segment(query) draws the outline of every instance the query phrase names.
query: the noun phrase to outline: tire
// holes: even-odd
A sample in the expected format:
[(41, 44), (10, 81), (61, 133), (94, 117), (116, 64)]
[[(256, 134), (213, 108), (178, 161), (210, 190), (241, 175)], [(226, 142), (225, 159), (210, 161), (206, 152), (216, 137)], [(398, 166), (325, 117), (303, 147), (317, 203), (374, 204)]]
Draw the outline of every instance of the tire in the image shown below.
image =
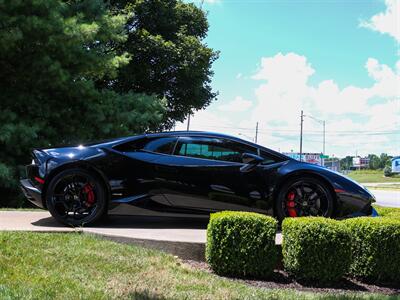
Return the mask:
[(105, 189), (100, 180), (92, 173), (83, 169), (75, 168), (65, 170), (56, 175), (49, 184), (46, 195), (46, 201), (47, 207), (51, 215), (59, 222), (65, 225), (76, 227), (81, 226), (92, 225), (101, 219), (106, 214), (107, 202)]
[(334, 210), (334, 200), (332, 195), (326, 184), (320, 180), (309, 176), (305, 176), (303, 177), (298, 177), (291, 179), (283, 185), (279, 191), (275, 204), (275, 215), (280, 222), (287, 217), (314, 216), (332, 217)]

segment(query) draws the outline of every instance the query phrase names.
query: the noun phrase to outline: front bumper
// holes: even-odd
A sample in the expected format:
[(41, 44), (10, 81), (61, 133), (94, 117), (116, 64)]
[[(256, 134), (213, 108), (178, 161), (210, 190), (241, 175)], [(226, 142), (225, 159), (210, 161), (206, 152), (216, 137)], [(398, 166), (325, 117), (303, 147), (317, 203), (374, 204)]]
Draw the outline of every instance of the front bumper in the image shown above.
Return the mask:
[(26, 198), (32, 203), (37, 206), (41, 208), (45, 208), (43, 204), (41, 193), (41, 192), (38, 188), (34, 187), (29, 179), (22, 179), (24, 180), (20, 180), (20, 185), (23, 192)]
[(379, 215), (375, 208), (371, 205), (366, 205), (361, 211), (353, 213), (350, 215), (349, 216), (350, 218), (357, 217), (367, 216), (370, 217), (378, 217)]

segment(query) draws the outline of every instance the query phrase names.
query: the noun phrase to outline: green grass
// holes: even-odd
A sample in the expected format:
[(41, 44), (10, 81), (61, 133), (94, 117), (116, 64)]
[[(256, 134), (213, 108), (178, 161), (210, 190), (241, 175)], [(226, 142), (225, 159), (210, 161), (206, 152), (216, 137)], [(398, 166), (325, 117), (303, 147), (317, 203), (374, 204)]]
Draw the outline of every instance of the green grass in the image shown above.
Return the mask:
[(394, 184), (377, 185), (369, 186), (368, 184), (364, 185), (369, 189), (372, 190), (376, 189), (377, 190), (384, 190), (395, 191), (399, 191), (400, 189), (400, 183), (392, 183)]
[(353, 171), (346, 175), (349, 177), (357, 181), (358, 182), (364, 183), (383, 182), (400, 182), (400, 176), (398, 175), (391, 177), (385, 177), (382, 170), (356, 170), (358, 171)]
[(376, 294), (354, 293), (337, 293), (323, 294), (304, 292), (287, 289), (266, 289), (251, 287), (242, 283), (222, 278), (204, 271), (196, 270), (184, 265), (175, 257), (153, 250), (132, 246), (119, 244), (91, 236), (74, 233), (68, 234), (55, 234), (12, 232), (0, 232), (0, 299), (374, 299), (391, 298)]

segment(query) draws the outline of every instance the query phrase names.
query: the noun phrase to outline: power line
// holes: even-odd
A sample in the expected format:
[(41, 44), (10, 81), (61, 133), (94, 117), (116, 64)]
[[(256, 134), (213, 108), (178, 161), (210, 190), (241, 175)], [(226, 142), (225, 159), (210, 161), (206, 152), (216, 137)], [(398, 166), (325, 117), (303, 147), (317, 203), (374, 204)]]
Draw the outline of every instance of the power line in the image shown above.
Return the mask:
[[(374, 135), (398, 134), (400, 134), (400, 130), (396, 129), (379, 131), (363, 130), (364, 131), (356, 130), (327, 130), (325, 134), (336, 135), (353, 135), (357, 134)], [(267, 134), (277, 132), (298, 132), (298, 130), (290, 129), (280, 129), (268, 128), (270, 129), (258, 130), (258, 134)], [(242, 130), (253, 131), (255, 128), (246, 127), (224, 126), (219, 126), (207, 125), (201, 127), (210, 128), (220, 128), (231, 129)], [(324, 130), (308, 130), (306, 134), (316, 135), (320, 135)]]

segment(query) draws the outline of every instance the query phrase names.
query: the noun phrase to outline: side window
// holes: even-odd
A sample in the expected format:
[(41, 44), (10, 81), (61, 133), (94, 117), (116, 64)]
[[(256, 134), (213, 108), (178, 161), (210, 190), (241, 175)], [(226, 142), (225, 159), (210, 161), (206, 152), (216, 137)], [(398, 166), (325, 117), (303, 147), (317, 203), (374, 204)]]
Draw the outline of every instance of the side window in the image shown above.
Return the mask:
[(140, 150), (144, 150), (154, 152), (168, 154), (172, 154), (177, 138), (175, 137), (153, 138), (144, 137), (146, 138), (142, 138), (128, 142), (129, 143), (122, 144), (115, 147), (116, 150), (126, 152), (132, 152)]
[(115, 146), (114, 147), (115, 150), (126, 152), (133, 152), (141, 149), (148, 143), (148, 139), (146, 138), (140, 138), (132, 141)]
[(187, 156), (191, 157), (208, 159), (226, 161), (242, 163), (242, 154), (245, 152), (256, 153), (256, 149), (243, 145), (226, 140), (222, 139), (206, 138), (181, 138), (178, 142), (175, 152), (176, 155)]
[(267, 165), (275, 163), (279, 161), (278, 159), (274, 157), (270, 154), (262, 150), (260, 152), (260, 156), (265, 159), (264, 160), (262, 163), (263, 165)]
[(149, 141), (143, 148), (143, 150), (160, 153), (167, 154), (172, 154), (174, 148), (176, 143), (177, 139), (176, 137), (167, 137), (163, 138), (160, 138)]

